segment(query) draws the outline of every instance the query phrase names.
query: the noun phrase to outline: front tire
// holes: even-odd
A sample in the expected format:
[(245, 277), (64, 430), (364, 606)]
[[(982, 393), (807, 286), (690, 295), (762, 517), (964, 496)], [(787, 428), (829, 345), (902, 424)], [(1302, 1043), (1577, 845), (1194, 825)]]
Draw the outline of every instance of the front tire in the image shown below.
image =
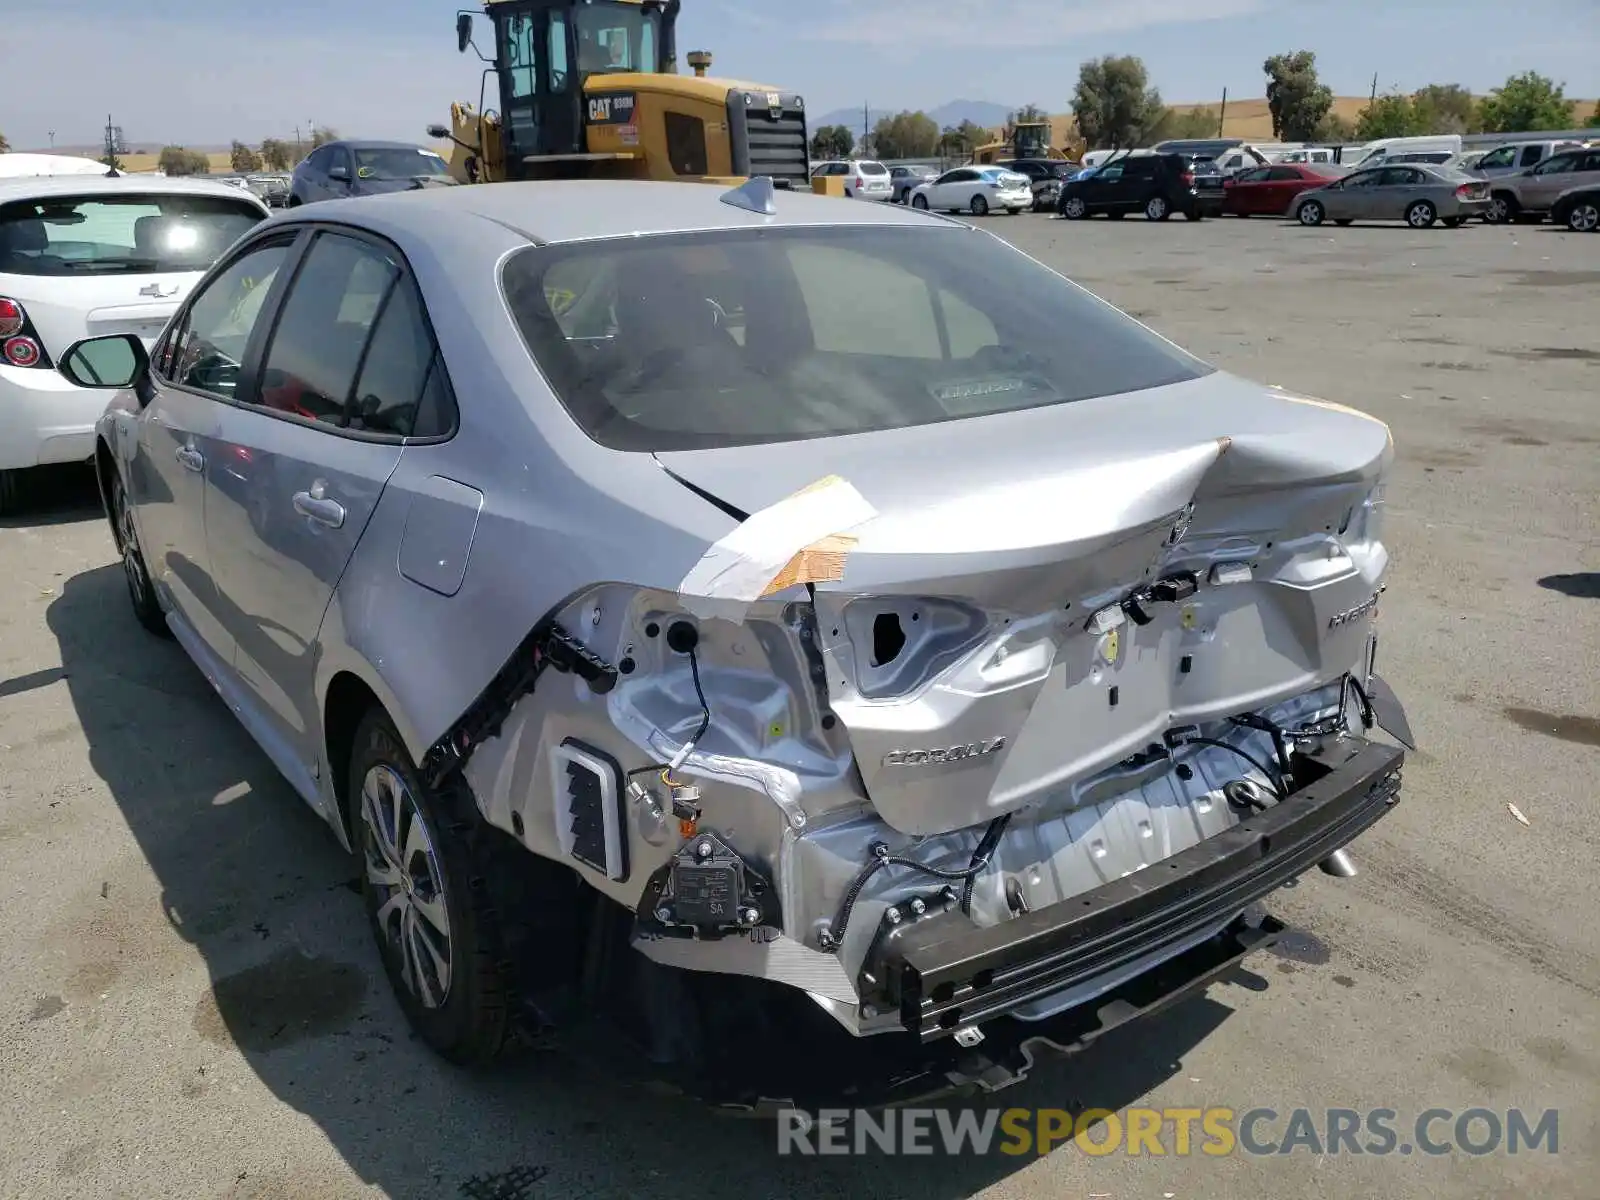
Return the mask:
[(986, 198), (981, 195), (975, 195), (970, 199), (969, 209), (972, 215), (981, 217), (987, 215), (989, 211), (989, 206)]
[(1164, 197), (1156, 196), (1149, 199), (1144, 210), (1146, 218), (1151, 221), (1166, 221), (1170, 215), (1170, 207)]
[(111, 513), (133, 612), (140, 625), (153, 635), (169, 638), (173, 635), (159, 604), (138, 539), (137, 527), (120, 473), (115, 473), (111, 481)]
[(1081, 220), (1086, 218), (1088, 214), (1086, 202), (1080, 197), (1070, 197), (1061, 204), (1060, 212), (1063, 218), (1070, 220)]
[(1600, 201), (1585, 200), (1575, 203), (1567, 215), (1566, 224), (1571, 231), (1581, 233), (1592, 233), (1600, 231)]
[(1313, 227), (1320, 226), (1325, 218), (1325, 209), (1321, 203), (1314, 200), (1303, 202), (1297, 211), (1297, 219), (1302, 226)]
[(454, 781), (435, 794), (422, 781), (388, 715), (374, 707), (363, 719), (356, 733), (347, 781), (353, 810), (351, 824), (369, 922), (394, 994), (412, 1029), (440, 1056), (461, 1066), (488, 1062), (503, 1050), (510, 1031), (510, 987), (502, 962), (500, 927), (488, 897), (480, 835), (487, 832), (463, 784)]
[(1417, 201), (1408, 207), (1405, 214), (1406, 221), (1409, 226), (1416, 229), (1430, 228), (1437, 221), (1437, 212), (1433, 205), (1426, 201)]
[(929, 203), (925, 195), (916, 195), (911, 200), (911, 206), (920, 211), (927, 211), (929, 208)]

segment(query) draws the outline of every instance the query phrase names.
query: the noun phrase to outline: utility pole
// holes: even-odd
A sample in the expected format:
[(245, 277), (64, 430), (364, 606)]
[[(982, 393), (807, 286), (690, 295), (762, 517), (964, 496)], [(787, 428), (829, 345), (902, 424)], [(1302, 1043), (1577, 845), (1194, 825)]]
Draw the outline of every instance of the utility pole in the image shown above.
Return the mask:
[(1370, 96), (1369, 103), (1375, 103), (1378, 84), (1378, 74), (1375, 72), (1373, 79)]
[(1225, 126), (1227, 99), (1227, 88), (1225, 87), (1222, 94), (1221, 105), (1217, 134), (1218, 138), (1223, 136)]
[(863, 109), (863, 131), (861, 147), (863, 155), (873, 153), (869, 147), (870, 129), (870, 102), (864, 102)]
[(120, 171), (122, 165), (119, 156), (128, 152), (124, 141), (121, 127), (114, 124), (113, 117), (109, 114), (104, 128), (103, 151), (104, 151), (102, 160), (111, 171)]
[(51, 150), (55, 150), (55, 131), (51, 129), (48, 133), (50, 141)]

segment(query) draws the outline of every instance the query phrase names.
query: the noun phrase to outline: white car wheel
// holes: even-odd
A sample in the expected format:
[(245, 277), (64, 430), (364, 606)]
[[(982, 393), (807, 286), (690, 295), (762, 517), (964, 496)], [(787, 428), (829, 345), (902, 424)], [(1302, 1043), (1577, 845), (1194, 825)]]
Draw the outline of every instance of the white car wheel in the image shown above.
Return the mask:
[(1081, 220), (1087, 215), (1087, 207), (1085, 201), (1080, 197), (1075, 196), (1068, 198), (1062, 207), (1062, 215), (1066, 218), (1072, 220)]
[(1600, 203), (1593, 201), (1583, 201), (1574, 205), (1568, 216), (1567, 223), (1570, 229), (1575, 232), (1593, 233), (1600, 229)]
[(1165, 220), (1169, 214), (1169, 206), (1164, 197), (1157, 196), (1150, 198), (1145, 207), (1145, 214), (1148, 220), (1155, 221)]
[(1419, 229), (1431, 227), (1437, 218), (1437, 214), (1433, 205), (1426, 201), (1417, 201), (1407, 208), (1405, 216), (1409, 226)]
[(1324, 219), (1326, 213), (1323, 206), (1319, 201), (1312, 200), (1302, 203), (1297, 211), (1297, 218), (1302, 225), (1312, 227), (1320, 225)]

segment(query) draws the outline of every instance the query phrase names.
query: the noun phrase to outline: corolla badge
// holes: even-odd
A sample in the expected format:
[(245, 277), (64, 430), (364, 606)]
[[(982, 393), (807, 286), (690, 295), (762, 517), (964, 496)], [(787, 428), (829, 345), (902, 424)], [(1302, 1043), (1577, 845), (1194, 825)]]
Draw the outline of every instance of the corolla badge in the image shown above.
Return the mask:
[(952, 764), (995, 754), (1006, 748), (1007, 739), (1002, 736), (983, 741), (938, 748), (907, 750), (893, 750), (884, 756), (883, 767), (900, 767), (937, 764)]
[(1352, 608), (1336, 614), (1330, 618), (1328, 628), (1333, 629), (1339, 628), (1361, 619), (1376, 609), (1383, 589), (1379, 589), (1367, 600)]
[(139, 296), (158, 298), (168, 298), (176, 295), (180, 289), (178, 284), (167, 286), (155, 281), (139, 289)]

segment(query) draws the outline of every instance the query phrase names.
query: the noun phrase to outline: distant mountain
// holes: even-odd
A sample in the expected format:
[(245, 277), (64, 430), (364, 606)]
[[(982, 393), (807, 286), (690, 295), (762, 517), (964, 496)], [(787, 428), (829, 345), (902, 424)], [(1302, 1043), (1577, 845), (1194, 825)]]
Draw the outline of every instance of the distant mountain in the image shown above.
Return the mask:
[[(983, 101), (955, 100), (924, 112), (942, 128), (955, 127), (968, 120), (986, 128), (998, 127), (1004, 124), (1013, 107)], [(863, 112), (861, 108), (847, 109), (841, 108), (817, 117), (810, 117), (808, 123), (812, 129), (827, 125), (843, 125), (854, 131), (860, 131), (863, 124)], [(866, 118), (867, 127), (872, 127), (881, 119), (896, 115), (902, 109), (870, 109)]]

